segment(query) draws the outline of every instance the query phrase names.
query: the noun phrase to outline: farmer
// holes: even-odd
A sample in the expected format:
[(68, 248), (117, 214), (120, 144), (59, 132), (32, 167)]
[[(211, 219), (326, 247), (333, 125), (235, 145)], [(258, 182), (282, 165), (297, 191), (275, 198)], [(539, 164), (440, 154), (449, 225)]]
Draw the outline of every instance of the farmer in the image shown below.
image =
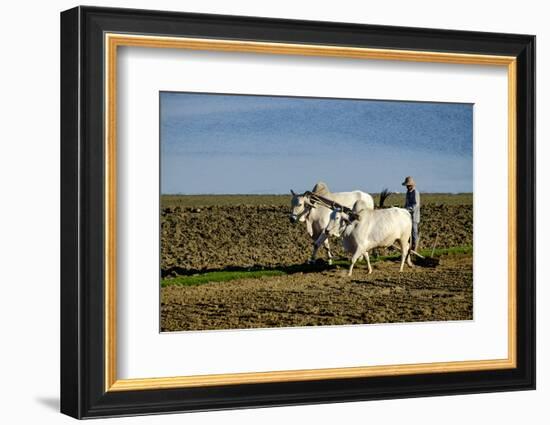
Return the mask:
[(407, 176), (402, 184), (404, 186), (406, 186), (407, 190), (404, 208), (408, 210), (411, 215), (412, 219), (411, 249), (417, 250), (419, 237), (419, 231), (418, 227), (420, 222), (420, 194), (416, 188), (416, 184), (411, 176)]

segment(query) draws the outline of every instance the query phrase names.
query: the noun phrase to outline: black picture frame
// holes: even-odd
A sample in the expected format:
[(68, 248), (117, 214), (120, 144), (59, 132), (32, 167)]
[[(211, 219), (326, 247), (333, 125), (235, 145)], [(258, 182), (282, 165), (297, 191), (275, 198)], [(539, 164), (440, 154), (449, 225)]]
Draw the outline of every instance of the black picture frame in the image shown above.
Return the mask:
[[(260, 18), (90, 7), (77, 7), (61, 13), (61, 413), (80, 418), (306, 404), (535, 389), (535, 37), (530, 35), (489, 33)], [(104, 36), (106, 32), (129, 33), (305, 44), (513, 56), (517, 58), (517, 212), (517, 367), (512, 369), (286, 382), (113, 392), (105, 391), (104, 292), (105, 249), (104, 230), (105, 151), (102, 141), (104, 136)]]

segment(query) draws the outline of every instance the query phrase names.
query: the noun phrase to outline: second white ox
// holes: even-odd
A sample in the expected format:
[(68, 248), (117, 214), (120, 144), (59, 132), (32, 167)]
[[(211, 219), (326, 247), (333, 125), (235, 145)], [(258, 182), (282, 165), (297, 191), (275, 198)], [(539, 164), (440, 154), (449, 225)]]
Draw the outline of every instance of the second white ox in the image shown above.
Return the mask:
[[(326, 249), (330, 265), (332, 262), (332, 255), (330, 248), (328, 237), (323, 233), (329, 222), (332, 210), (318, 203), (312, 203), (309, 196), (305, 194), (296, 194), (291, 190), (292, 195), (290, 219), (292, 223), (301, 222), (305, 222), (307, 231), (314, 243), (313, 251), (309, 262), (315, 262), (318, 249), (323, 245)], [(374, 205), (372, 196), (364, 192), (358, 190), (350, 192), (330, 192), (326, 184), (322, 182), (318, 182), (314, 187), (312, 191), (328, 199), (350, 208), (359, 200), (363, 201), (366, 208), (373, 209)]]
[(352, 255), (348, 276), (352, 275), (353, 266), (363, 255), (367, 261), (369, 274), (372, 273), (368, 251), (375, 248), (392, 246), (398, 240), (401, 250), (401, 259), (400, 272), (403, 271), (405, 260), (411, 268), (410, 249), (409, 239), (411, 235), (412, 225), (411, 216), (407, 210), (394, 207), (374, 210), (362, 201), (357, 201), (352, 208), (352, 217), (338, 209), (334, 210), (330, 216), (330, 220), (324, 232), (328, 236), (342, 236), (344, 249)]

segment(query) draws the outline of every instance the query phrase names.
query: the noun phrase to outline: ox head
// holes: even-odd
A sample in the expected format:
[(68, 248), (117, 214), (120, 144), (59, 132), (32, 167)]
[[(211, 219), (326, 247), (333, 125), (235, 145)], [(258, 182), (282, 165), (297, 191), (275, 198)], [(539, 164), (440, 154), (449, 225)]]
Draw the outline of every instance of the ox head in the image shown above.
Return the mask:
[(291, 189), (290, 191), (292, 195), (291, 203), (291, 207), (290, 218), (291, 223), (301, 222), (305, 221), (307, 214), (313, 206), (308, 196), (304, 194), (298, 195)]
[(342, 235), (342, 234), (346, 228), (352, 221), (347, 213), (340, 208), (335, 208), (331, 213), (329, 222), (325, 228), (324, 233), (329, 236), (334, 236), (338, 237)]

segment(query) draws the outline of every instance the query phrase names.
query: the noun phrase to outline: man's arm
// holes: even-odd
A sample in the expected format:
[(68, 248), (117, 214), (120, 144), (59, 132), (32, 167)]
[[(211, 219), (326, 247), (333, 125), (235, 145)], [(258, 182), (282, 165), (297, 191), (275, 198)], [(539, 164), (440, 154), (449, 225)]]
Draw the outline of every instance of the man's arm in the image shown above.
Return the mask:
[(413, 217), (414, 221), (419, 222), (420, 220), (420, 195), (418, 191), (416, 189), (415, 191), (415, 204), (413, 212)]

